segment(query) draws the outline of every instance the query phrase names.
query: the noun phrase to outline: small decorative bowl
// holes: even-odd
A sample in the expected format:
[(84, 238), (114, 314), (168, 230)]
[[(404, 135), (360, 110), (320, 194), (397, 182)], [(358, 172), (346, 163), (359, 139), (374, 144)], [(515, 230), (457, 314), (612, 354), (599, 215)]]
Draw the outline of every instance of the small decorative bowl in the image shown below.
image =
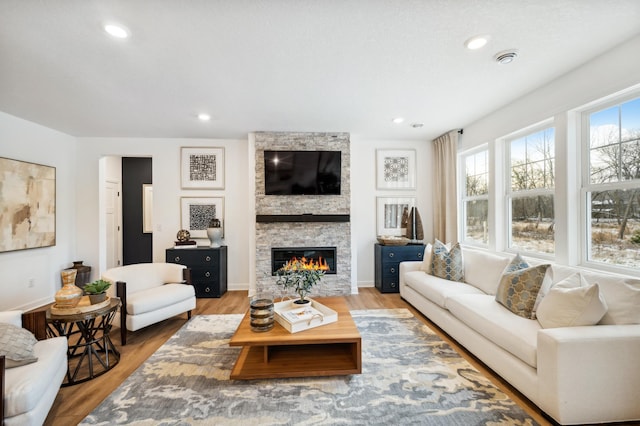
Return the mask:
[(378, 242), (383, 245), (394, 246), (402, 246), (407, 245), (410, 241), (411, 240), (405, 237), (393, 236), (378, 236), (377, 239)]

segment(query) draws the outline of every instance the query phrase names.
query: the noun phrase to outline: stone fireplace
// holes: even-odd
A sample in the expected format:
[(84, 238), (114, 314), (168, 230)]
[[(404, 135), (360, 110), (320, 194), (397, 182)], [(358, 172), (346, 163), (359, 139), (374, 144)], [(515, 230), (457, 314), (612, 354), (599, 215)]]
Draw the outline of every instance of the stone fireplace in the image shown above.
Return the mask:
[[(330, 248), (334, 250), (334, 262), (335, 273), (326, 273), (318, 287), (312, 290), (311, 296), (338, 295), (350, 294), (352, 287), (350, 205), (350, 146), (348, 133), (300, 133), (278, 132), (256, 132), (255, 136), (256, 198), (255, 262), (256, 268), (256, 291), (281, 295), (283, 290), (275, 284), (273, 273), (272, 250), (280, 248), (306, 251), (310, 248)], [(264, 150), (328, 150), (341, 152), (341, 188), (340, 195), (264, 195)]]

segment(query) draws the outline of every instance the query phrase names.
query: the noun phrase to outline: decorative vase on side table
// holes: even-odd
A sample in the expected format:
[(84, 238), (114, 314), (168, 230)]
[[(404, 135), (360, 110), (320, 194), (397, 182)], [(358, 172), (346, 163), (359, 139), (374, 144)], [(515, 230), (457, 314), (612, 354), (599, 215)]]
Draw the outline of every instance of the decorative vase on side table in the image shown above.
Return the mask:
[(214, 248), (221, 247), (222, 238), (223, 234), (223, 229), (220, 220), (214, 218), (209, 221), (209, 227), (206, 229), (207, 235), (210, 241), (210, 247)]
[(61, 270), (62, 288), (56, 292), (55, 297), (56, 307), (61, 308), (73, 308), (78, 305), (83, 295), (83, 290), (76, 286), (75, 282), (77, 271), (76, 269), (66, 269), (62, 271)]

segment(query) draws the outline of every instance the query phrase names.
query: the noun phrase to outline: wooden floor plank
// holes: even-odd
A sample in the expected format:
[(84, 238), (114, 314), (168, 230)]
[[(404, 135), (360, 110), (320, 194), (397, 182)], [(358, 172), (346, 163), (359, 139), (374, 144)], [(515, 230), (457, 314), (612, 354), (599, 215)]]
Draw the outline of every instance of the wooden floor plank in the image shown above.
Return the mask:
[[(129, 334), (126, 347), (120, 346), (118, 329), (113, 330), (112, 337), (121, 354), (120, 363), (112, 370), (102, 376), (87, 382), (73, 386), (61, 388), (44, 425), (65, 426), (77, 424), (96, 407), (150, 356), (183, 326), (188, 316), (184, 314)], [(359, 294), (347, 296), (346, 300), (350, 310), (407, 308), (466, 359), (522, 407), (530, 415), (543, 426), (552, 424), (535, 406), (470, 354), (396, 294), (381, 294), (374, 288), (359, 288)], [(218, 314), (244, 314), (250, 305), (246, 291), (231, 291), (217, 299), (197, 299), (197, 306), (193, 314), (197, 315)]]

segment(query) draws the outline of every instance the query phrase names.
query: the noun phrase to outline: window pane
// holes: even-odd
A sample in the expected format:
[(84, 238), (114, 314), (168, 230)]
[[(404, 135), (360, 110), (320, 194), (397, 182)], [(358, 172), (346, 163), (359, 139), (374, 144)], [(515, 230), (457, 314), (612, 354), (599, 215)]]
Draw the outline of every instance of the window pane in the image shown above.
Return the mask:
[(511, 188), (513, 192), (517, 191), (530, 189), (549, 188), (554, 188), (554, 128), (549, 128), (530, 134), (522, 138), (516, 139), (511, 142)]
[(619, 109), (617, 106), (590, 114), (590, 147), (594, 148), (607, 145), (613, 143), (617, 143), (619, 139)]
[(590, 232), (591, 250), (588, 256), (589, 260), (623, 266), (636, 268), (640, 267), (640, 208), (639, 204), (640, 188), (630, 190), (618, 190), (595, 192), (588, 194), (590, 208), (591, 223)]
[(466, 191), (466, 195), (471, 196), (487, 194), (488, 192), (488, 151), (482, 151), (475, 154), (467, 156), (465, 160), (465, 174), (466, 180), (465, 185)]
[(532, 252), (549, 253), (555, 253), (554, 232), (554, 201), (552, 195), (540, 195), (542, 196), (522, 197), (517, 197), (512, 199), (511, 206), (511, 243), (510, 247)]
[(626, 103), (621, 106), (621, 117), (622, 139), (623, 141), (630, 140), (636, 140), (640, 138), (640, 98)]
[(488, 200), (476, 200), (474, 201), (469, 201), (465, 203), (466, 220), (465, 224), (464, 237), (465, 241), (470, 242), (474, 242), (484, 244), (488, 244), (488, 229), (487, 225), (488, 209)]
[(590, 150), (590, 176), (591, 182), (596, 184), (600, 183), (615, 182), (619, 181), (619, 167), (620, 145), (612, 145)]
[(621, 147), (622, 151), (622, 155), (621, 176), (623, 180), (627, 180), (640, 179), (640, 141), (635, 140), (628, 142), (622, 143)]

